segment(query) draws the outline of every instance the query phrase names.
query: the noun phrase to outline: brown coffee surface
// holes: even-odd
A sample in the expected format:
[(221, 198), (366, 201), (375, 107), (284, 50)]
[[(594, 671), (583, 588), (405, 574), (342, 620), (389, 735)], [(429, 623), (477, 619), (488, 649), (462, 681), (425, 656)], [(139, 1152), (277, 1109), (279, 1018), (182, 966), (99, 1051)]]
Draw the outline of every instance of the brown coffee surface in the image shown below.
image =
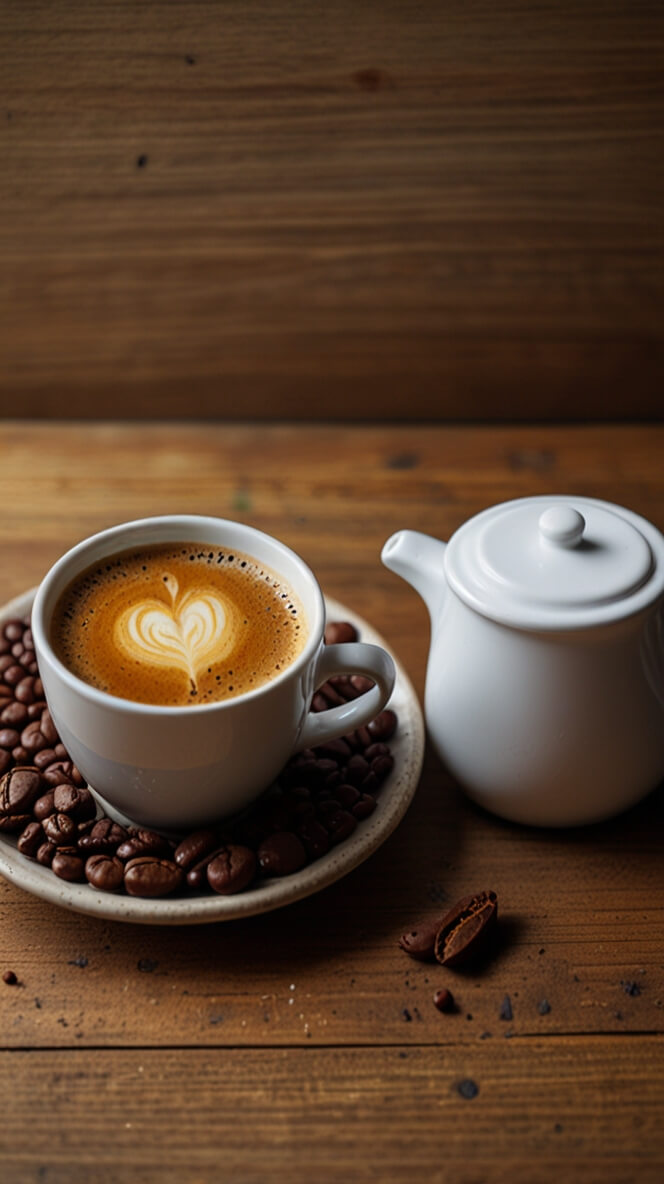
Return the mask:
[(250, 556), (210, 544), (180, 542), (151, 545), (115, 554), (87, 569), (68, 586), (57, 603), (51, 627), (51, 643), (58, 658), (75, 676), (107, 693), (141, 703), (169, 706), (199, 705), (232, 698), (257, 688), (278, 676), (302, 651), (307, 633), (303, 609), (281, 577)]

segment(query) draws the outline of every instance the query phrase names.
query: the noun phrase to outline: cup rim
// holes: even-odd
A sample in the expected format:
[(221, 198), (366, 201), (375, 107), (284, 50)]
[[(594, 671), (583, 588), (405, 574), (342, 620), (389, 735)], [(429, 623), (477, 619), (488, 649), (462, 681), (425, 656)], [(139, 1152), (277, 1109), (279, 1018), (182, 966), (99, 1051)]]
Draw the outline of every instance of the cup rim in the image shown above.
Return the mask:
[[(257, 528), (236, 520), (206, 515), (174, 514), (148, 517), (117, 524), (87, 537), (68, 549), (50, 568), (38, 586), (33, 603), (31, 627), (38, 656), (46, 660), (59, 677), (72, 690), (100, 706), (118, 711), (127, 710), (138, 715), (185, 718), (222, 711), (261, 698), (301, 672), (310, 662), (322, 641), (325, 623), (325, 607), (323, 593), (313, 572), (299, 554), (280, 540)], [(313, 601), (313, 620), (306, 620), (309, 635), (302, 650), (293, 661), (273, 679), (231, 698), (202, 704), (167, 705), (146, 703), (111, 694), (92, 685), (71, 672), (57, 656), (48, 637), (46, 610), (48, 598), (69, 567), (72, 571), (63, 581), (63, 587), (96, 561), (85, 562), (85, 556), (101, 544), (109, 543), (108, 553), (118, 550), (132, 550), (131, 540), (119, 547), (118, 540), (129, 532), (137, 535), (168, 526), (168, 530), (192, 527), (201, 530), (207, 522), (216, 529), (221, 524), (273, 548), (286, 555), (310, 587)], [(211, 542), (209, 538), (197, 540), (178, 536), (144, 539), (145, 544), (162, 541)], [(298, 588), (292, 588), (299, 600), (303, 599)], [(245, 550), (239, 543), (235, 543), (239, 550)]]

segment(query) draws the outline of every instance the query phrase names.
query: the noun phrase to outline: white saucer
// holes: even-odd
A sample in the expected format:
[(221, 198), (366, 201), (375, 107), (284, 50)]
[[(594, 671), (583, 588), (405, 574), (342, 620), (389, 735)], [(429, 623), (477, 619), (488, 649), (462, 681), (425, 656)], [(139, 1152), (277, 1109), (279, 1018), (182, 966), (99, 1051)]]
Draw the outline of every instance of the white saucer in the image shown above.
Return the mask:
[[(396, 656), (378, 633), (370, 625), (339, 602), (326, 598), (327, 620), (345, 620), (355, 624), (363, 641), (379, 645), (392, 654), (397, 670), (396, 684), (389, 705), (398, 715), (398, 730), (389, 745), (396, 763), (379, 796), (376, 810), (367, 820), (360, 822), (352, 836), (298, 873), (261, 882), (255, 887), (235, 896), (224, 897), (210, 893), (181, 895), (155, 900), (101, 892), (84, 883), (69, 883), (60, 879), (50, 870), (20, 854), (13, 836), (0, 834), (0, 874), (13, 883), (48, 902), (76, 911), (106, 919), (148, 924), (197, 924), (241, 918), (273, 910), (317, 892), (344, 876), (370, 856), (389, 836), (404, 816), (418, 785), (424, 755), (424, 725), (418, 700), (408, 677)], [(22, 617), (30, 611), (34, 594), (33, 589), (0, 608), (0, 624), (12, 617)]]

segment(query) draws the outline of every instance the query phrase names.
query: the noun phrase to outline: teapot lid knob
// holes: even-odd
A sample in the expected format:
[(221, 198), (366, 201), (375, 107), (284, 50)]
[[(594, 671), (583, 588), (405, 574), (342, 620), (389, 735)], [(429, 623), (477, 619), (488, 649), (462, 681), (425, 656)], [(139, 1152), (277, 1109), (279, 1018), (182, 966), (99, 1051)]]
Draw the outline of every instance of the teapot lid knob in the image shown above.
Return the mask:
[(550, 542), (558, 546), (567, 547), (576, 547), (582, 539), (586, 523), (582, 514), (571, 506), (559, 504), (550, 506), (539, 517), (538, 524), (541, 534)]

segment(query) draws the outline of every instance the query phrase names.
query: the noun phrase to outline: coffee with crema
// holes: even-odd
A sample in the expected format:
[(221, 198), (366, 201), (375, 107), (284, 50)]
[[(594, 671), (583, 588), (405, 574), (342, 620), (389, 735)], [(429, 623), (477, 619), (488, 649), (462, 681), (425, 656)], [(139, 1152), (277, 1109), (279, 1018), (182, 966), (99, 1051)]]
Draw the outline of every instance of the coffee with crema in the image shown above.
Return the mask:
[(57, 603), (51, 627), (51, 644), (59, 660), (76, 676), (106, 693), (141, 703), (168, 706), (200, 705), (236, 697), (270, 682), (295, 660), (305, 644), (307, 632), (303, 609), (281, 577), (250, 556), (209, 544), (181, 542), (149, 545), (110, 556), (84, 571), (68, 586)]

